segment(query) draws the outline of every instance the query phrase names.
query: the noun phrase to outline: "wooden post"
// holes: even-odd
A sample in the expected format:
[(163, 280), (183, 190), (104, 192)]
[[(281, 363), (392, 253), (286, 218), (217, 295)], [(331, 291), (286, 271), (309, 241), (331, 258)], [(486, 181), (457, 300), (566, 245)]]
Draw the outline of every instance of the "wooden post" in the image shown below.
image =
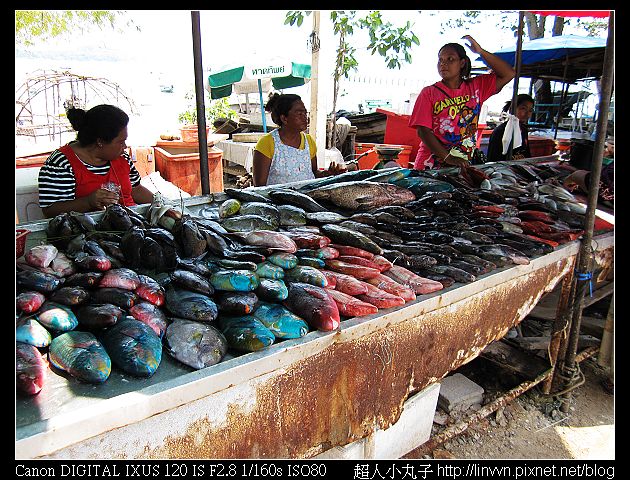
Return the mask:
[(317, 133), (317, 127), (318, 111), (317, 107), (318, 103), (318, 89), (319, 67), (319, 33), (320, 11), (313, 11), (313, 33), (311, 51), (311, 78), (310, 82), (311, 86), (311, 92), (309, 116), (309, 132), (312, 137), (316, 139)]

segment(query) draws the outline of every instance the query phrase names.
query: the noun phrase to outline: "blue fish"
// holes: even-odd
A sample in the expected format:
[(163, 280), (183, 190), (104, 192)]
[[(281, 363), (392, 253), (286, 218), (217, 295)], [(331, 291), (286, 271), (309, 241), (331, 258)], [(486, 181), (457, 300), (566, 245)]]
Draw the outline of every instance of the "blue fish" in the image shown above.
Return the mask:
[(64, 332), (70, 331), (77, 327), (78, 323), (78, 320), (75, 314), (69, 307), (47, 300), (40, 308), (35, 316), (39, 323), (46, 327), (57, 331)]
[(51, 343), (52, 337), (49, 331), (35, 319), (30, 317), (25, 319), (20, 320), (16, 327), (16, 341), (26, 343), (38, 347), (46, 347)]
[(314, 267), (298, 265), (294, 268), (285, 271), (285, 280), (289, 282), (299, 282), (308, 283), (320, 287), (326, 287), (328, 284), (326, 277), (321, 271)]
[(278, 266), (284, 269), (288, 269), (293, 268), (297, 265), (298, 261), (298, 257), (296, 255), (286, 252), (279, 252), (268, 256), (267, 260), (273, 264)]
[(256, 289), (256, 293), (260, 299), (270, 301), (284, 301), (288, 296), (288, 289), (283, 280), (277, 279), (261, 278), (259, 287)]
[(90, 383), (102, 383), (107, 380), (111, 372), (111, 359), (103, 346), (91, 332), (71, 331), (62, 334), (54, 338), (50, 345), (48, 354), (50, 363), (61, 370), (65, 371), (79, 380)]
[(261, 278), (280, 279), (284, 278), (285, 273), (283, 268), (272, 263), (267, 260), (258, 264), (257, 265), (256, 273), (260, 279)]
[(256, 273), (248, 270), (220, 270), (212, 273), (209, 280), (211, 284), (216, 290), (229, 291), (239, 291), (244, 292), (253, 291), (259, 286), (259, 278)]
[(254, 317), (261, 321), (278, 339), (290, 339), (302, 337), (308, 333), (309, 329), (308, 325), (302, 318), (288, 310), (287, 308), (279, 304), (264, 302), (260, 302), (259, 306), (253, 313)]
[(118, 322), (103, 334), (101, 340), (114, 365), (125, 372), (135, 376), (146, 377), (152, 376), (160, 365), (162, 354), (162, 343), (160, 338), (149, 325), (133, 318), (127, 317)]
[(252, 315), (234, 317), (220, 316), (219, 321), (220, 328), (228, 343), (229, 347), (240, 351), (251, 352), (260, 350), (269, 347), (275, 340), (275, 335), (259, 320)]

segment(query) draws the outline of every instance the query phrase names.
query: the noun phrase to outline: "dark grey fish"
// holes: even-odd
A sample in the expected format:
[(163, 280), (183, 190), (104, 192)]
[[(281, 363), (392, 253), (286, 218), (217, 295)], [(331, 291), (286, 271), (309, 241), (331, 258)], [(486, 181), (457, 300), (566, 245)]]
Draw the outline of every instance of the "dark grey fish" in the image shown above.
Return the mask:
[(275, 205), (269, 203), (259, 202), (245, 202), (240, 206), (239, 214), (244, 215), (251, 214), (265, 216), (270, 218), (275, 221), (280, 222), (280, 213), (278, 209)]
[(279, 220), (275, 220), (261, 215), (249, 214), (245, 215), (236, 215), (222, 220), (221, 225), (229, 232), (250, 232), (260, 230), (275, 230), (279, 225)]
[(382, 254), (383, 250), (379, 245), (374, 242), (365, 235), (359, 232), (348, 229), (335, 224), (326, 224), (321, 226), (321, 231), (335, 243), (343, 244), (356, 247), (361, 248), (375, 254)]
[(138, 296), (133, 291), (119, 288), (109, 288), (99, 287), (92, 291), (92, 299), (97, 303), (110, 303), (124, 309), (130, 308), (138, 302)]
[(259, 193), (252, 190), (244, 189), (225, 188), (224, 191), (229, 197), (236, 199), (242, 202), (254, 202), (273, 203), (270, 199), (263, 195)]
[(103, 304), (90, 304), (84, 305), (77, 309), (76, 315), (79, 323), (82, 327), (89, 329), (102, 329), (110, 327), (116, 323), (123, 316), (124, 312), (120, 307), (112, 304), (105, 303)]
[(292, 205), (279, 205), (278, 209), (280, 217), (279, 218), (279, 222), (281, 226), (299, 226), (306, 225), (307, 221), (306, 212), (303, 208)]
[(216, 301), (219, 312), (223, 315), (244, 315), (251, 314), (257, 306), (259, 298), (256, 292), (222, 292), (216, 296)]
[(90, 297), (90, 293), (84, 288), (76, 286), (64, 286), (54, 291), (48, 298), (54, 302), (63, 304), (67, 306), (76, 306), (85, 303)]
[(446, 275), (454, 279), (459, 282), (468, 283), (476, 281), (476, 276), (466, 271), (459, 268), (448, 265), (434, 265), (425, 269), (429, 271), (429, 272), (442, 275)]
[(202, 369), (219, 363), (226, 356), (228, 345), (225, 336), (217, 329), (211, 325), (185, 319), (175, 318), (167, 327), (164, 339), (165, 350), (177, 360), (195, 369)]
[(180, 287), (195, 292), (201, 293), (205, 295), (212, 295), (214, 292), (214, 288), (212, 287), (207, 279), (197, 273), (186, 270), (178, 269), (170, 273), (173, 286)]
[(273, 189), (268, 192), (269, 197), (275, 202), (279, 204), (286, 204), (286, 203), (297, 206), (304, 209), (307, 212), (325, 212), (329, 209), (324, 207), (308, 195), (303, 193), (288, 189)]
[(179, 288), (174, 288), (167, 285), (165, 296), (165, 307), (172, 315), (181, 318), (204, 322), (213, 322), (217, 317), (218, 312), (216, 303), (207, 296), (203, 294)]
[(360, 222), (356, 222), (351, 220), (347, 220), (339, 223), (338, 225), (355, 231), (360, 232), (366, 235), (374, 234), (377, 230), (373, 227), (369, 225)]

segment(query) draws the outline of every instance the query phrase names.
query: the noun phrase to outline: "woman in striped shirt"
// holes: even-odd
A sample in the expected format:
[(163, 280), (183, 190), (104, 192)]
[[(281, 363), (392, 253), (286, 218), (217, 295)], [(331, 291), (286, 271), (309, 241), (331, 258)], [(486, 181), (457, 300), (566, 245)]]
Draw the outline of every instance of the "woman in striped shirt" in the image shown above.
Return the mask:
[(152, 192), (140, 184), (140, 175), (132, 163), (129, 155), (125, 152), (129, 117), (124, 111), (112, 105), (98, 105), (86, 111), (81, 109), (72, 108), (67, 111), (67, 117), (77, 134), (77, 139), (52, 152), (40, 170), (38, 179), (39, 189), (39, 203), (45, 216), (49, 218), (69, 211), (88, 212), (105, 209), (109, 204), (120, 203), (127, 206), (151, 202), (153, 198)]

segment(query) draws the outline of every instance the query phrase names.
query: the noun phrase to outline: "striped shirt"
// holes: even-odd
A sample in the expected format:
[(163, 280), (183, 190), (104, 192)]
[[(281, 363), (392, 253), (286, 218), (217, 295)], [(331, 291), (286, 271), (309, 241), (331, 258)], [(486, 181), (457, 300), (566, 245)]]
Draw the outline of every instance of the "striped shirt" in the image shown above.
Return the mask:
[[(40, 169), (38, 178), (39, 190), (39, 204), (40, 208), (46, 208), (56, 202), (62, 201), (75, 200), (76, 183), (73, 170), (66, 156), (58, 150), (54, 150)], [(132, 188), (140, 185), (141, 178), (130, 157), (126, 151), (121, 155), (126, 159), (130, 166), (130, 170), (129, 175)], [(101, 175), (107, 175), (111, 166), (108, 162), (105, 166), (95, 166), (82, 162), (90, 172)]]

